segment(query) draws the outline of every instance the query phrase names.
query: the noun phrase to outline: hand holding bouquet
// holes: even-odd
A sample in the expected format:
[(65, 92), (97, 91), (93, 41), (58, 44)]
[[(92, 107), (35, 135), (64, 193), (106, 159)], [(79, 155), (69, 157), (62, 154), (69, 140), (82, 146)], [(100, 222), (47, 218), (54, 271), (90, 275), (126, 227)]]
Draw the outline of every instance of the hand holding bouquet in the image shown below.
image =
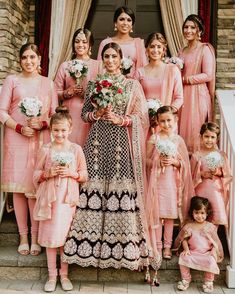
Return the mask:
[[(176, 156), (177, 150), (176, 145), (170, 140), (167, 139), (163, 140), (161, 139), (156, 141), (156, 145), (155, 145), (160, 155), (160, 157), (172, 158)], [(162, 166), (162, 171), (164, 174), (165, 167), (166, 166)]]
[(88, 67), (85, 63), (85, 62), (81, 60), (74, 59), (70, 61), (69, 61), (67, 69), (71, 77), (73, 77), (75, 80), (77, 85), (80, 85), (80, 83), (85, 76), (87, 76), (88, 68)]

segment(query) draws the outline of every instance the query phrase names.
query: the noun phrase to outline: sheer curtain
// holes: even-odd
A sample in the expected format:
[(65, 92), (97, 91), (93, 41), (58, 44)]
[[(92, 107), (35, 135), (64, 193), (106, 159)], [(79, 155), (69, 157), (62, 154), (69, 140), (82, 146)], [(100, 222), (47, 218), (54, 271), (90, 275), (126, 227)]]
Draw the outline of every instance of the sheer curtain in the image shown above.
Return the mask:
[(197, 13), (197, 1), (193, 0), (160, 0), (160, 6), (163, 23), (165, 33), (168, 45), (169, 50), (172, 56), (177, 55), (179, 49), (186, 45), (185, 41), (182, 34), (182, 25), (184, 20), (186, 16), (193, 13)]
[(50, 58), (49, 66), (49, 72), (48, 76), (54, 80), (55, 75), (60, 64), (64, 61), (69, 59), (72, 52), (72, 48), (71, 44), (74, 31), (78, 28), (84, 27), (88, 14), (91, 4), (91, 0), (52, 0), (51, 30), (50, 46), (49, 51), (49, 60)]

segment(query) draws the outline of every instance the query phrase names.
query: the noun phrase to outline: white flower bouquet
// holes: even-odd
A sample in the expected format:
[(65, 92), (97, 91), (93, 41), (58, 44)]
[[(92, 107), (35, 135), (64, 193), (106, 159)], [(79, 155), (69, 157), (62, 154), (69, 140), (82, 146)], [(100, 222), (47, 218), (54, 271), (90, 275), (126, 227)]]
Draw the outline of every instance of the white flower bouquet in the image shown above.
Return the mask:
[(218, 168), (222, 167), (224, 163), (224, 160), (221, 154), (217, 151), (212, 151), (214, 152), (211, 152), (207, 155), (205, 157), (205, 161), (206, 165), (208, 168), (208, 169), (212, 170), (216, 170)]
[(22, 113), (28, 117), (37, 117), (41, 115), (42, 103), (42, 101), (36, 96), (34, 97), (25, 97), (18, 105)]
[(184, 60), (178, 57), (172, 56), (174, 57), (168, 58), (170, 57), (165, 58), (165, 63), (171, 63), (177, 65), (180, 70), (182, 70), (184, 67)]
[(109, 105), (116, 106), (120, 106), (126, 99), (124, 86), (121, 81), (117, 80), (112, 80), (104, 75), (102, 76), (98, 76), (98, 77), (93, 83), (92, 81), (91, 90), (91, 101), (94, 106), (100, 108), (104, 108), (108, 106)]
[(122, 60), (122, 65), (121, 63), (122, 67), (122, 73), (125, 75), (129, 74), (133, 65), (133, 62), (131, 58), (129, 56), (128, 58), (124, 57)]
[[(175, 144), (170, 140), (167, 139), (163, 140), (159, 139), (161, 140), (156, 140), (156, 144), (155, 145), (157, 149), (157, 150), (160, 154), (160, 156), (171, 157), (169, 156), (173, 157), (175, 156), (177, 152), (177, 148)], [(162, 169), (162, 173), (164, 173), (165, 168), (163, 165)]]
[(73, 153), (69, 152), (53, 152), (52, 155), (52, 162), (58, 165), (63, 166), (67, 166), (72, 163), (73, 159), (74, 161), (74, 157)]
[(79, 85), (82, 79), (86, 76), (87, 76), (88, 68), (88, 67), (85, 63), (85, 62), (81, 60), (74, 59), (68, 62), (68, 67), (67, 69), (71, 77), (72, 77), (76, 80), (76, 84)]
[(150, 118), (155, 117), (158, 109), (159, 108), (162, 106), (163, 106), (160, 100), (158, 99), (150, 99), (148, 100), (147, 101), (148, 113)]

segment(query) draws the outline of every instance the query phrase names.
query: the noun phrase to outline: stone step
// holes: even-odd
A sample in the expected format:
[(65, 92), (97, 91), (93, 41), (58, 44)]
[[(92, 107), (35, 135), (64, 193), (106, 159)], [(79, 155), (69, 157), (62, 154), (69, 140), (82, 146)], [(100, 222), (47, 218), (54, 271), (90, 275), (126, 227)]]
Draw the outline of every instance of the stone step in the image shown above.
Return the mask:
[[(47, 276), (47, 267), (45, 250), (38, 256), (23, 256), (17, 253), (17, 246), (9, 246), (7, 247), (0, 247), (0, 280), (45, 280)], [(92, 267), (85, 268), (75, 265), (71, 265), (69, 268), (71, 280), (88, 281), (96, 282), (94, 281), (105, 282), (111, 281), (120, 282), (125, 282), (129, 281), (136, 282), (141, 282), (144, 278), (144, 272), (138, 272), (125, 269), (116, 270), (112, 268), (108, 269), (99, 269)], [(175, 256), (170, 260), (163, 260), (162, 265), (159, 271), (159, 279), (163, 282), (176, 282), (180, 278), (178, 266), (178, 258)], [(229, 260), (227, 256), (220, 265), (221, 273), (217, 278), (218, 281), (225, 281), (225, 270)], [(202, 281), (202, 273), (196, 271), (192, 271), (193, 281)]]

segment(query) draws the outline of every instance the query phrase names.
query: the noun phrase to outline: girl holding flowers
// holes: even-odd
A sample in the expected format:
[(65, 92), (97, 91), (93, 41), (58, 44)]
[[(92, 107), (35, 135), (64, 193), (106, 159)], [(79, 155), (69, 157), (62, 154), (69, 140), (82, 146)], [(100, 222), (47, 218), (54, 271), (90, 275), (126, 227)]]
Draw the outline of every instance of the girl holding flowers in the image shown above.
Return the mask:
[[(36, 197), (37, 198), (34, 210), (34, 219), (39, 220), (39, 228), (38, 241), (40, 245), (46, 247), (47, 260), (49, 276), (44, 288), (45, 292), (52, 292), (56, 289), (57, 271), (56, 263), (57, 249), (62, 253), (64, 244), (70, 227), (75, 210), (79, 200), (79, 187), (78, 183), (86, 181), (87, 177), (87, 172), (84, 154), (80, 146), (69, 141), (68, 137), (72, 129), (72, 119), (66, 107), (61, 106), (56, 108), (56, 112), (51, 118), (50, 124), (51, 134), (53, 138), (52, 142), (44, 145), (39, 152), (34, 173), (34, 183), (37, 188)], [(68, 264), (61, 261), (61, 267), (59, 273), (62, 287), (64, 291), (72, 290), (73, 286), (68, 278)]]
[[(40, 254), (41, 249), (37, 242), (38, 222), (33, 219), (33, 209), (35, 202), (34, 196), (35, 192), (32, 176), (35, 165), (36, 155), (38, 149), (42, 144), (50, 141), (48, 126), (49, 118), (57, 105), (57, 96), (53, 86), (53, 82), (49, 79), (40, 75), (39, 71), (40, 63), (40, 56), (37, 46), (33, 44), (24, 44), (20, 50), (20, 65), (23, 71), (19, 74), (9, 75), (4, 82), (0, 96), (0, 120), (5, 127), (4, 132), (4, 154), (3, 158), (2, 191), (13, 193), (13, 201), (16, 218), (20, 236), (20, 244), (18, 248), (18, 252), (23, 255), (31, 254), (36, 255)], [(30, 212), (31, 226), (31, 247), (29, 250), (28, 233), (28, 208)]]
[(80, 199), (77, 209), (64, 249), (64, 260), (69, 263), (76, 263), (84, 267), (91, 266), (103, 268), (113, 267), (134, 270), (151, 264), (157, 269), (160, 265), (160, 256), (151, 250), (150, 245), (143, 200), (146, 191), (145, 175), (143, 157), (146, 134), (148, 127), (148, 114), (144, 96), (139, 82), (132, 79), (127, 79), (121, 73), (122, 52), (120, 46), (114, 42), (105, 45), (102, 51), (102, 57), (106, 73), (89, 84), (85, 96), (85, 102), (82, 112), (82, 118), (92, 125), (84, 149), (88, 170), (88, 181), (82, 185), (80, 192)]
[(91, 52), (91, 48), (93, 45), (94, 41), (92, 33), (87, 29), (79, 29), (73, 34), (72, 45), (72, 57), (70, 61), (64, 61), (59, 68), (55, 80), (55, 84), (60, 102), (68, 108), (73, 119), (73, 128), (69, 138), (71, 141), (83, 146), (87, 137), (89, 129), (89, 124), (85, 123), (81, 118), (81, 113), (84, 101), (84, 94), (89, 80), (93, 80), (99, 72), (99, 68), (100, 62), (90, 58)]
[[(151, 136), (147, 143), (147, 165), (150, 170), (148, 196), (146, 205), (147, 209), (147, 214), (149, 218), (150, 230), (152, 241), (156, 243), (159, 251), (162, 252), (163, 247), (163, 257), (170, 260), (172, 255), (171, 250), (173, 231), (174, 220), (179, 218), (182, 224), (187, 214), (189, 199), (193, 196), (193, 191), (188, 154), (186, 146), (182, 138), (174, 132), (177, 121), (177, 110), (171, 106), (162, 106), (157, 111), (157, 121), (160, 131)], [(162, 245), (162, 231), (164, 223), (164, 241)]]
[(228, 197), (228, 190), (229, 184), (232, 178), (230, 174), (229, 166), (226, 154), (218, 149), (217, 143), (220, 130), (218, 125), (212, 122), (202, 124), (200, 132), (201, 138), (201, 147), (200, 151), (193, 153), (191, 160), (191, 167), (194, 187), (195, 191), (198, 196), (206, 197), (210, 201), (212, 208), (212, 217), (211, 221), (216, 225), (227, 225), (228, 223), (227, 211)]

